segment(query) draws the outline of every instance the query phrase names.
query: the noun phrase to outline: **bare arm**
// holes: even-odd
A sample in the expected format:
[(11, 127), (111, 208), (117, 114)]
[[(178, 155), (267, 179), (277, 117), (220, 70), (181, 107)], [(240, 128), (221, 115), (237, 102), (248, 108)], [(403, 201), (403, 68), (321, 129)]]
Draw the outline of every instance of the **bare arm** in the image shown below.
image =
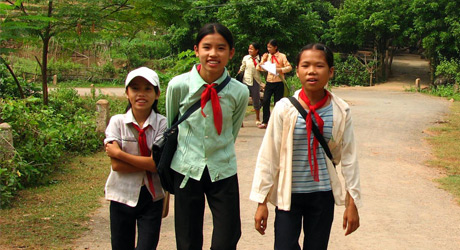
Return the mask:
[(125, 152), (121, 150), (117, 142), (106, 143), (106, 151), (108, 156), (111, 157), (112, 169), (116, 171), (128, 173), (133, 172), (146, 171), (156, 172), (156, 165), (151, 156), (139, 156), (130, 154)]

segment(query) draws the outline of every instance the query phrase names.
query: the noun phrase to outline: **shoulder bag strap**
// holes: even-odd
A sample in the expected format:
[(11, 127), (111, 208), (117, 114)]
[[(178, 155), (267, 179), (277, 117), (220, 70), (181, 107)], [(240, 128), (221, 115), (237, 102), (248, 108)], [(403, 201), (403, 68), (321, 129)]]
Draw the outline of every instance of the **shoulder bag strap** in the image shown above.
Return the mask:
[[(314, 135), (320, 143), (324, 150), (326, 154), (335, 166), (335, 164), (333, 161), (332, 153), (331, 152), (323, 136), (320, 132), (317, 126), (313, 121), (312, 123), (312, 130), (314, 134)], [(291, 96), (292, 97), (288, 97), (291, 102), (296, 108), (306, 121), (306, 117), (308, 114), (302, 106), (298, 101), (297, 99)]]

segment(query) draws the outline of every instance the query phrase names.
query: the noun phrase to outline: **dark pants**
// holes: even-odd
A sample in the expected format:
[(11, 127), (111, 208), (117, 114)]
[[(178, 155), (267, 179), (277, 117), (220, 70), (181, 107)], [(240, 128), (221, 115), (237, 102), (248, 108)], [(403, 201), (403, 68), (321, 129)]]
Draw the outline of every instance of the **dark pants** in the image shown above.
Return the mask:
[(175, 222), (176, 242), (178, 250), (201, 250), (203, 243), (203, 221), (205, 205), (205, 195), (212, 213), (213, 223), (213, 228), (211, 248), (217, 250), (236, 249), (237, 244), (241, 234), (241, 223), (240, 218), (239, 195), (238, 180), (236, 175), (213, 183), (210, 179), (208, 171), (206, 167), (200, 182), (190, 178), (183, 189), (179, 188), (184, 176), (178, 173), (174, 175), (175, 204), (174, 208), (175, 212)]
[[(156, 249), (158, 244), (162, 217), (163, 199), (155, 202), (153, 202), (151, 195), (145, 186), (142, 186), (137, 207), (131, 207), (127, 205), (113, 201), (110, 204), (110, 219), (111, 237), (112, 249), (129, 250), (129, 249)], [(136, 248), (135, 247), (136, 221), (137, 223), (138, 239)]]
[(253, 85), (251, 86), (245, 84), (248, 88), (250, 93), (250, 97), (252, 97), (252, 99), (254, 110), (260, 110), (260, 85), (254, 78), (253, 81)]
[(264, 91), (263, 102), (262, 107), (263, 105), (263, 119), (262, 123), (267, 124), (269, 120), (270, 114), (270, 105), (272, 94), (274, 97), (274, 102), (276, 105), (276, 102), (280, 100), (283, 96), (284, 92), (284, 87), (283, 82), (267, 82)]
[(298, 243), (302, 225), (303, 218), (304, 239), (303, 244), (303, 249), (308, 250), (325, 250), (327, 249), (334, 212), (334, 198), (331, 190), (326, 192), (320, 192), (300, 194), (292, 194), (291, 205), (291, 211), (284, 211), (275, 209), (275, 250), (299, 250), (301, 249)]

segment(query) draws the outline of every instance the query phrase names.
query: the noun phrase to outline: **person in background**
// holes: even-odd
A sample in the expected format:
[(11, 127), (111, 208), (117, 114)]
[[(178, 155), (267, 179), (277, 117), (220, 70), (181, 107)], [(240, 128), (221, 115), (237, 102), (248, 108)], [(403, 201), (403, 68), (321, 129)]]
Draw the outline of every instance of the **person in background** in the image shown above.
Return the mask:
[[(217, 23), (212, 23), (204, 25), (198, 32), (194, 49), (196, 55), (199, 59), (200, 64), (194, 65), (191, 71), (175, 77), (169, 82), (166, 94), (166, 110), (168, 126), (172, 125), (175, 118), (178, 114), (182, 115), (197, 101), (201, 101), (201, 110), (193, 113), (183, 122), (179, 126), (177, 150), (171, 163), (171, 168), (175, 171), (174, 180), (174, 201), (176, 244), (178, 250), (193, 249), (202, 249), (203, 241), (203, 220), (206, 199), (212, 213), (213, 221), (213, 229), (211, 245), (211, 249), (227, 250), (236, 249), (241, 233), (240, 207), (236, 157), (234, 144), (242, 124), (248, 103), (249, 92), (246, 86), (242, 85), (239, 81), (229, 78), (226, 66), (235, 53), (233, 37), (227, 27)], [(214, 87), (225, 81), (229, 82), (218, 94)]]
[(284, 92), (284, 83), (283, 85), (284, 74), (290, 72), (292, 69), (292, 67), (287, 59), (286, 55), (278, 51), (278, 43), (276, 39), (272, 39), (268, 42), (267, 47), (268, 53), (264, 53), (264, 54), (260, 63), (257, 67), (257, 70), (262, 71), (265, 71), (260, 65), (264, 65), (266, 61), (276, 64), (276, 70), (277, 74), (275, 74), (268, 72), (266, 80), (266, 85), (264, 89), (263, 104), (262, 103), (263, 111), (263, 118), (262, 123), (258, 127), (262, 129), (267, 128), (267, 124), (269, 120), (270, 116), (270, 104), (272, 96), (274, 97), (274, 101), (275, 105), (283, 96)]
[[(258, 155), (250, 199), (259, 203), (255, 215), (255, 229), (264, 235), (267, 225), (268, 212), (267, 201), (275, 205), (275, 249), (284, 250), (300, 249), (299, 239), (302, 226), (304, 231), (303, 249), (314, 250), (327, 249), (334, 212), (334, 204), (346, 206), (343, 218), (343, 228), (347, 236), (360, 227), (358, 209), (361, 205), (361, 194), (358, 161), (349, 104), (324, 88), (334, 73), (332, 50), (321, 44), (308, 44), (298, 53), (296, 73), (303, 87), (293, 95), (308, 113), (306, 121), (287, 97), (277, 102), (273, 111)], [(343, 190), (334, 165), (324, 152), (316, 137), (311, 133), (313, 122), (317, 125), (331, 152), (336, 165), (341, 164), (341, 171), (345, 184), (345, 190)]]
[(261, 109), (260, 100), (260, 90), (262, 81), (261, 80), (260, 72), (256, 68), (259, 63), (261, 59), (259, 53), (260, 45), (254, 42), (249, 45), (248, 52), (249, 54), (242, 59), (242, 63), (238, 72), (239, 73), (244, 72), (243, 78), (242, 82), (248, 86), (249, 91), (252, 98), (252, 102), (253, 106), (256, 116), (256, 125), (261, 125), (260, 116), (260, 107)]
[[(167, 122), (165, 117), (159, 114), (157, 107), (160, 91), (159, 78), (155, 71), (145, 67), (141, 67), (130, 72), (127, 76), (125, 84), (128, 106), (126, 114), (117, 114), (111, 118), (106, 131), (106, 137), (104, 141), (106, 151), (111, 160), (111, 170), (105, 188), (105, 198), (110, 201), (110, 225), (112, 249), (156, 249), (159, 239), (164, 197), (164, 193), (158, 176), (156, 172), (156, 165), (151, 155), (151, 145), (162, 138)], [(137, 226), (137, 246), (135, 246), (136, 224)]]

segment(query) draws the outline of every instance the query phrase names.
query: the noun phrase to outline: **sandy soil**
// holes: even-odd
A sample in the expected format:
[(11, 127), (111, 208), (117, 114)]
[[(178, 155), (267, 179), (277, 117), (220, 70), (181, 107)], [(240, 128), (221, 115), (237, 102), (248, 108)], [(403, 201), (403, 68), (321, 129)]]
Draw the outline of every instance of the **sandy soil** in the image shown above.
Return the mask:
[[(336, 88), (332, 91), (351, 104), (359, 155), (364, 207), (360, 208), (361, 226), (353, 235), (345, 237), (341, 226), (344, 207), (336, 207), (335, 218), (332, 230), (329, 249), (348, 249), (352, 250), (369, 249), (460, 249), (460, 207), (456, 203), (452, 195), (440, 189), (433, 180), (442, 176), (441, 171), (427, 167), (424, 162), (432, 157), (429, 146), (424, 140), (428, 135), (423, 131), (427, 128), (433, 126), (447, 114), (449, 105), (448, 100), (403, 91), (414, 85), (416, 77), (420, 77), (423, 84), (428, 82), (428, 63), (413, 55), (405, 55), (394, 58), (393, 70), (394, 76), (388, 83), (370, 87)], [(259, 235), (254, 229), (253, 220), (256, 204), (248, 199), (257, 152), (263, 136), (264, 131), (256, 128), (253, 115), (245, 119), (244, 125), (236, 142), (241, 201), (242, 236), (237, 249), (273, 249), (273, 206), (270, 206), (269, 227), (265, 236)], [(110, 239), (108, 213), (108, 203), (101, 198), (102, 207), (96, 211), (89, 222), (90, 230), (74, 243), (74, 249), (110, 249)], [(170, 215), (164, 220), (158, 249), (175, 249), (173, 203), (172, 199)], [(209, 249), (212, 226), (212, 220), (208, 208), (205, 215), (204, 242), (203, 249)]]

